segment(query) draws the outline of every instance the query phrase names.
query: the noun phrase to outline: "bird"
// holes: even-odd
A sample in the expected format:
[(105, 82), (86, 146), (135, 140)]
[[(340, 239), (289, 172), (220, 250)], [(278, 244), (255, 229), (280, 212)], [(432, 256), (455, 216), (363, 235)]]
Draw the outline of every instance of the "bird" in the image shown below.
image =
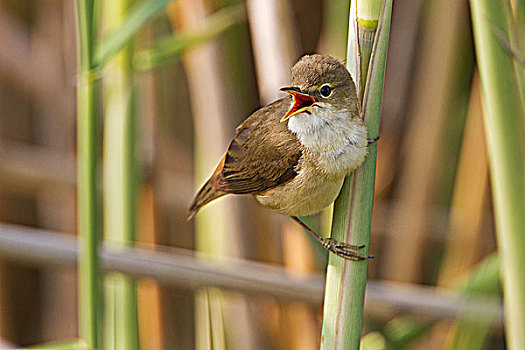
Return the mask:
[(313, 54), (304, 56), (291, 69), (291, 85), (280, 89), (289, 95), (259, 109), (245, 119), (236, 129), (236, 134), (214, 171), (195, 196), (188, 210), (188, 221), (206, 204), (228, 194), (250, 194), (263, 206), (283, 215), (289, 216), (304, 228), (327, 250), (349, 260), (364, 260), (371, 257), (357, 252), (363, 245), (352, 245), (322, 237), (309, 228), (299, 217), (316, 214), (331, 204), (339, 194), (345, 177), (361, 165), (367, 155), (369, 144), (376, 141), (367, 139), (367, 129), (360, 115), (356, 87), (350, 73), (340, 61), (328, 55)]

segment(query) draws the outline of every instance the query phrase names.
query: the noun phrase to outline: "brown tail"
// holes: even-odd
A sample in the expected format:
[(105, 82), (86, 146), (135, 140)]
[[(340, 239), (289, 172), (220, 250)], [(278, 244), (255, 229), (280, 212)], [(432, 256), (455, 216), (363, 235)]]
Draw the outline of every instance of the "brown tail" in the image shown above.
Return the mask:
[(189, 207), (188, 212), (188, 220), (191, 220), (195, 215), (203, 206), (212, 201), (220, 197), (225, 196), (226, 192), (219, 191), (213, 188), (210, 183), (209, 179), (201, 188), (196, 195)]

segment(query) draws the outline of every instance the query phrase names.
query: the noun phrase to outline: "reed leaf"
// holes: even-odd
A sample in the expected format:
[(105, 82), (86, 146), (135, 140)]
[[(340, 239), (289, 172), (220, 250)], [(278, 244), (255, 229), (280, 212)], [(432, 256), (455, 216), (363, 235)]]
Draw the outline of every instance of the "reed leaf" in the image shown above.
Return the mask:
[(432, 327), (435, 321), (420, 317), (418, 317), (401, 315), (401, 316), (396, 317), (387, 323), (382, 331), (388, 344), (388, 349), (396, 350), (399, 349), (406, 349), (410, 343), (416, 340), (428, 332)]
[[(477, 315), (467, 314), (463, 315), (458, 321), (455, 331), (450, 343), (447, 348), (450, 349), (485, 349), (497, 315), (487, 310), (486, 314), (481, 317), (479, 312)], [(467, 284), (462, 289), (462, 293), (466, 295), (476, 295), (499, 296), (501, 291), (500, 268), (497, 254), (493, 254), (482, 261), (468, 279)]]
[(209, 16), (203, 26), (200, 30), (184, 33), (178, 33), (174, 35), (169, 35), (156, 41), (153, 48), (141, 51), (135, 56), (134, 63), (134, 67), (138, 70), (151, 70), (179, 58), (182, 53), (187, 50), (193, 48), (210, 40), (223, 33), (236, 24), (246, 20), (246, 8), (245, 4), (240, 4), (222, 9)]
[(96, 47), (94, 58), (94, 62), (100, 67), (104, 66), (111, 57), (127, 45), (138, 31), (142, 29), (146, 23), (155, 18), (165, 7), (171, 0), (150, 0), (141, 2), (133, 6), (129, 11), (129, 15), (122, 21), (120, 26), (109, 33), (102, 39)]
[[(483, 349), (487, 342), (488, 336), (493, 329), (494, 323), (499, 317), (495, 311), (499, 308), (491, 305), (483, 309), (476, 309), (476, 315), (467, 312), (459, 317), (456, 327), (446, 349)], [(491, 300), (495, 302), (499, 299), (501, 292), (500, 265), (497, 255), (493, 254), (487, 257), (465, 277), (452, 286), (452, 290), (460, 290), (462, 295), (486, 296), (486, 301)], [(412, 315), (403, 315), (395, 318), (386, 324), (382, 331), (387, 341), (388, 349), (406, 349), (410, 343), (416, 340), (431, 330), (436, 321), (428, 318), (417, 317)]]

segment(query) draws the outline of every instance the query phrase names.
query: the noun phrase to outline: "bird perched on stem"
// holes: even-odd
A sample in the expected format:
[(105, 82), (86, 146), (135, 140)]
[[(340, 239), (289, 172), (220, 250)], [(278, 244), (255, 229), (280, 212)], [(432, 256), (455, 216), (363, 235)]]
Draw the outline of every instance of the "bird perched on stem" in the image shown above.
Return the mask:
[(291, 217), (303, 227), (328, 250), (344, 258), (352, 260), (362, 260), (369, 257), (355, 252), (365, 246), (351, 245), (320, 237), (297, 217), (316, 214), (331, 204), (340, 192), (345, 176), (362, 164), (366, 156), (369, 142), (365, 125), (359, 114), (356, 88), (351, 76), (342, 63), (329, 56), (316, 54), (302, 57), (292, 68), (291, 86), (280, 89), (292, 95), (276, 101), (250, 115), (237, 129), (237, 133), (212, 175), (197, 193), (189, 208), (189, 220), (207, 203), (227, 194), (251, 194), (262, 205), (279, 213)]

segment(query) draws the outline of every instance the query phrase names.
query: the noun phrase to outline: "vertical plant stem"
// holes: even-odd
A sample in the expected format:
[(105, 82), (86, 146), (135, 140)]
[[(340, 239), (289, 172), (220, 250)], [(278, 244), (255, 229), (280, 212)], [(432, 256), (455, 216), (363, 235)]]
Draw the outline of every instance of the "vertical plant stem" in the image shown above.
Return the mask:
[(100, 308), (98, 249), (99, 209), (96, 183), (97, 175), (97, 146), (98, 142), (97, 121), (97, 90), (95, 84), (95, 75), (93, 61), (93, 52), (95, 36), (94, 0), (78, 0), (77, 7), (79, 42), (79, 83), (77, 91), (77, 122), (78, 184), (77, 190), (78, 202), (78, 231), (82, 241), (79, 254), (79, 335), (88, 348), (97, 348), (99, 344), (98, 316)]
[[(367, 261), (356, 262), (346, 261), (330, 253), (327, 280), (321, 349), (358, 349), (362, 330), (365, 286), (366, 286)], [(353, 180), (346, 179), (341, 192), (334, 206), (334, 216), (332, 230), (332, 237), (337, 240), (342, 240), (351, 244), (367, 244), (364, 254), (368, 254), (368, 248), (372, 214), (372, 209), (377, 151), (377, 144), (373, 143), (369, 148), (369, 153), (363, 165), (355, 171)], [(378, 8), (376, 16), (379, 20), (378, 34), (375, 40), (365, 92), (363, 108), (363, 117), (367, 126), (369, 140), (378, 137), (386, 54), (388, 43), (392, 5), (392, 0), (386, 0), (383, 5), (380, 16)], [(367, 54), (367, 46), (363, 45), (359, 56), (352, 52), (350, 46), (359, 41), (353, 34), (356, 27), (359, 32), (359, 19), (354, 24), (350, 23), (348, 58), (351, 63), (351, 57), (360, 57)], [(360, 68), (358, 63), (356, 72), (367, 73)], [(357, 9), (357, 19), (360, 13)], [(358, 1), (357, 8), (361, 6)]]
[(497, 37), (493, 28), (497, 27), (508, 38), (510, 22), (512, 18), (509, 2), (505, 0), (479, 0), (470, 1), (478, 66), (479, 68), (485, 111), (484, 116), (487, 135), (499, 253), (503, 274), (507, 344), (510, 349), (525, 349), (525, 273), (525, 241), (523, 234), (525, 223), (525, 117), (519, 94), (518, 83), (513, 64), (513, 58), (505, 49), (502, 43)]
[[(482, 256), (481, 250), (484, 239), (482, 232), (483, 221), (487, 214), (488, 188), (489, 179), (488, 168), (488, 156), (486, 150), (485, 134), (483, 126), (481, 99), (481, 92), (478, 78), (476, 74), (472, 83), (467, 118), (461, 147), (449, 217), (449, 239), (446, 243), (440, 268), (437, 284), (442, 287), (446, 287), (467, 271), (470, 271), (476, 262), (477, 257)], [(472, 174), (477, 174), (474, 178)]]
[[(136, 144), (136, 118), (135, 111), (133, 71), (131, 64), (132, 56), (132, 45), (127, 45), (109, 61), (104, 74), (105, 114), (104, 145), (104, 240), (116, 249), (120, 246), (132, 246), (135, 240), (136, 194), (137, 183), (136, 178), (137, 171), (135, 154)], [(107, 276), (105, 280), (105, 295), (107, 299), (105, 314), (106, 318), (105, 327), (104, 348), (113, 349), (138, 349), (137, 291), (134, 279), (121, 274), (115, 273)], [(104, 30), (109, 32), (122, 24), (130, 6), (130, 0), (105, 0), (104, 5)]]
[[(195, 136), (195, 171), (198, 185), (202, 184), (219, 159), (222, 151), (227, 145), (227, 135), (230, 119), (225, 103), (224, 72), (220, 59), (220, 51), (216, 42), (209, 42), (183, 55), (183, 63), (187, 75), (193, 115)], [(236, 233), (230, 228), (235, 225), (229, 214), (232, 202), (226, 199), (206, 208), (195, 218), (196, 240), (196, 249), (214, 255), (218, 258), (231, 254), (237, 241), (235, 237)], [(195, 319), (196, 341), (196, 349), (227, 349), (224, 313), (225, 299), (222, 291), (216, 288), (200, 289), (196, 294), (196, 314)], [(168, 13), (174, 27), (180, 20), (180, 29), (185, 30), (196, 30), (202, 26), (211, 11), (210, 1), (202, 0), (183, 0), (178, 2), (181, 15), (172, 11)], [(206, 85), (206, 89), (201, 88)]]
[[(395, 153), (403, 154), (399, 161), (396, 189), (393, 197), (396, 204), (389, 219), (390, 238), (384, 241), (383, 259), (381, 275), (386, 278), (400, 282), (415, 283), (423, 278), (421, 266), (431, 258), (424, 253), (430, 227), (428, 218), (435, 205), (448, 207), (450, 199), (460, 141), (468, 104), (467, 98), (471, 83), (474, 63), (474, 53), (472, 47), (467, 3), (453, 0), (437, 0), (424, 3), (422, 12), (427, 14), (420, 28), (420, 44), (417, 50), (419, 58), (415, 64), (409, 97), (410, 107), (406, 109), (406, 122), (400, 144)], [(400, 247), (411, 254), (399, 254)]]
[(268, 104), (279, 96), (278, 88), (285, 86), (289, 81), (290, 69), (297, 60), (300, 55), (299, 39), (297, 35), (297, 29), (293, 20), (293, 11), (290, 0), (247, 0), (247, 5), (257, 77), (261, 104)]
[(323, 25), (319, 47), (319, 51), (330, 55), (341, 60), (345, 59), (346, 52), (350, 7), (350, 2), (347, 0), (335, 0), (325, 2), (324, 5)]

